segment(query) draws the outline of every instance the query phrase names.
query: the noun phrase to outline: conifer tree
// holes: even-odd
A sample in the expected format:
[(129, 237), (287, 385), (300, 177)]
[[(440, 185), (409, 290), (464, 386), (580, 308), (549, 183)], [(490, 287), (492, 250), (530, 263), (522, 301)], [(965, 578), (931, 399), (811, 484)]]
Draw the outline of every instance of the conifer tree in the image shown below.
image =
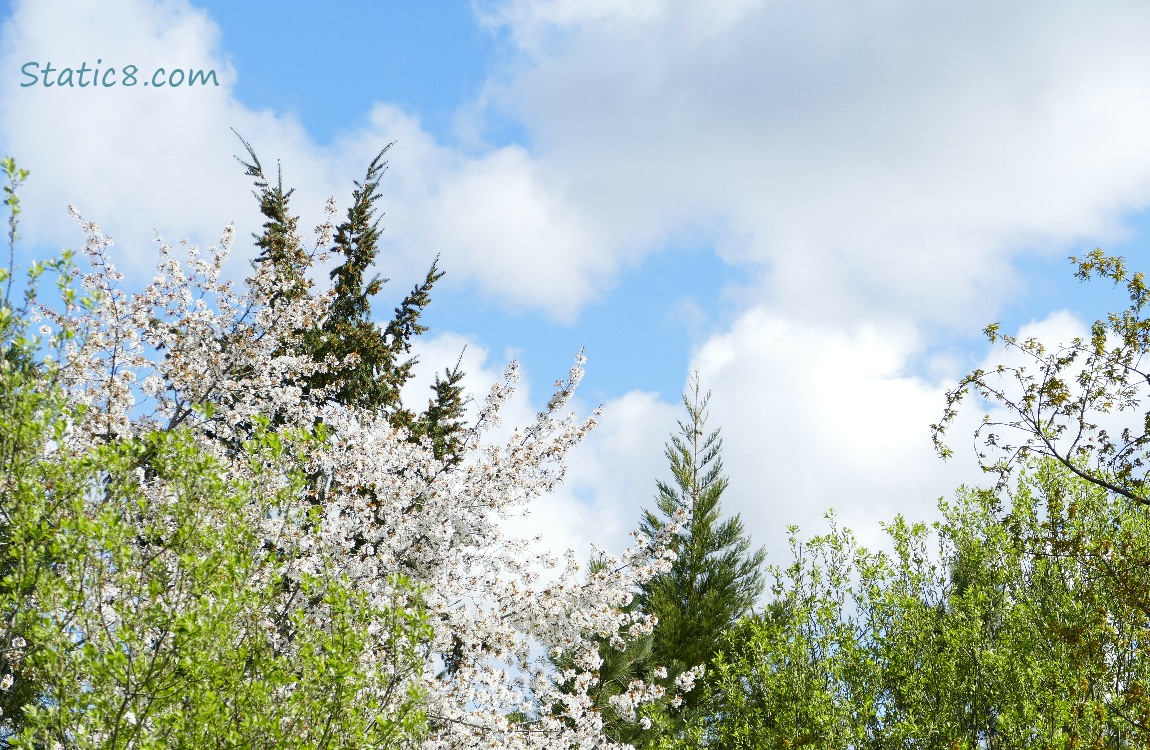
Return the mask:
[[(722, 473), (720, 431), (705, 432), (710, 394), (702, 395), (697, 373), (683, 399), (688, 419), (678, 422), (680, 433), (672, 437), (665, 450), (673, 475), (673, 484), (658, 480), (657, 513), (644, 509), (641, 531), (650, 538), (663, 535), (672, 524), (680, 523), (680, 530), (670, 538), (676, 558), (670, 570), (649, 580), (622, 609), (628, 613), (653, 615), (659, 620), (651, 632), (627, 638), (625, 648), (615, 648), (607, 638), (595, 637), (602, 661), (589, 693), (604, 723), (604, 732), (612, 741), (640, 748), (664, 747), (664, 740), (673, 740), (695, 715), (702, 686), (683, 692), (684, 673), (701, 665), (706, 667), (733, 626), (751, 612), (764, 587), (761, 571), (766, 550), (753, 551), (739, 515), (723, 520), (719, 500), (728, 480)], [(612, 701), (636, 679), (663, 687), (665, 698), (643, 710), (635, 721), (624, 717)], [(569, 658), (551, 659), (558, 673), (570, 667)], [(589, 566), (593, 574), (602, 563), (593, 559)]]
[[(338, 369), (322, 371), (306, 379), (308, 388), (330, 388), (333, 402), (383, 413), (393, 426), (406, 429), (412, 441), (430, 440), (438, 457), (454, 462), (459, 452), (465, 403), (459, 364), (435, 378), (427, 408), (418, 415), (401, 403), (401, 389), (412, 377), (417, 360), (410, 355), (413, 337), (428, 330), (419, 318), (430, 301), (430, 290), (443, 274), (434, 261), (424, 280), (416, 285), (395, 310), (393, 318), (382, 327), (372, 320), (370, 301), (388, 280), (377, 275), (365, 282), (365, 278), (377, 255), (381, 230), (375, 212), (380, 177), (385, 169), (388, 145), (373, 159), (362, 182), (356, 182), (346, 220), (335, 230), (333, 252), (344, 261), (330, 272), (334, 296), (327, 319), (305, 337), (307, 353), (320, 362), (331, 356), (345, 364)], [(248, 176), (254, 177), (260, 208), (266, 219), (263, 234), (254, 238), (261, 251), (255, 263), (273, 263), (280, 286), (273, 297), (273, 302), (290, 302), (310, 293), (311, 283), (302, 273), (307, 254), (295, 230), (299, 219), (291, 214), (288, 204), (292, 191), (283, 189), (282, 178), (271, 186), (251, 145), (241, 138), (251, 161), (240, 160)]]
[(692, 668), (708, 665), (728, 632), (751, 611), (765, 586), (760, 570), (765, 560), (765, 549), (753, 550), (739, 515), (723, 519), (719, 500), (729, 481), (723, 474), (721, 455), (722, 441), (718, 430), (706, 432), (710, 392), (703, 396), (697, 372), (682, 400), (687, 414), (665, 449), (673, 477), (672, 482), (657, 481), (657, 511), (644, 509), (640, 531), (651, 537), (661, 534), (678, 519), (686, 518), (670, 543), (676, 557), (669, 571), (655, 577), (639, 588), (628, 607), (653, 615), (659, 620), (650, 634), (629, 642), (625, 650), (614, 649), (605, 640), (600, 642), (601, 665), (597, 684), (592, 692), (612, 740), (640, 747), (657, 747), (661, 738), (678, 735), (695, 714), (702, 687), (662, 703), (662, 709), (646, 713), (655, 719), (651, 726), (620, 720), (609, 700), (635, 678), (661, 684), (670, 696), (680, 694), (679, 678)]
[[(688, 416), (678, 423), (680, 434), (672, 437), (665, 451), (673, 476), (672, 484), (659, 480), (656, 512), (645, 509), (641, 529), (648, 535), (658, 534), (682, 510), (687, 521), (671, 541), (676, 558), (670, 571), (654, 578), (641, 587), (638, 598), (640, 608), (659, 617), (653, 633), (651, 661), (667, 668), (670, 683), (688, 669), (709, 663), (726, 632), (752, 610), (765, 585), (760, 570), (765, 558), (765, 549), (751, 550), (751, 541), (738, 514), (723, 519), (719, 500), (729, 481), (723, 474), (720, 430), (706, 431), (710, 393), (703, 396), (697, 372), (682, 400)], [(681, 710), (677, 714), (681, 722), (697, 704), (699, 691), (687, 693)]]

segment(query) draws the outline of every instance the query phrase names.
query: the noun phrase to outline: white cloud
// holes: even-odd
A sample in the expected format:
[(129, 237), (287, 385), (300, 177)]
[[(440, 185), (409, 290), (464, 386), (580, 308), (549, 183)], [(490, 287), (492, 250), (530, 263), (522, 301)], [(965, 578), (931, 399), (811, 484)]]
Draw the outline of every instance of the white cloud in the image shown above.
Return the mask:
[(428, 145), (435, 155), (396, 155), (395, 171), (424, 171), (428, 163), (439, 166), (433, 183), (421, 185), (421, 193), (392, 194), (396, 201), (390, 233), (404, 248), (442, 255), (444, 267), (477, 283), (489, 295), (500, 297), (511, 306), (546, 310), (557, 317), (570, 319), (582, 304), (598, 295), (607, 284), (618, 261), (596, 234), (595, 225), (569, 206), (558, 178), (546, 175), (522, 147), (508, 146), (475, 158), (465, 158), (441, 148)]
[(663, 447), (675, 427), (675, 420), (681, 416), (678, 405), (660, 401), (655, 393), (632, 391), (605, 404), (603, 417), (586, 442), (573, 453), (569, 473), (571, 490), (582, 502), (579, 527), (584, 538), (617, 552), (632, 543), (628, 533), (639, 526), (643, 507), (655, 511), (656, 479), (671, 479)]
[(964, 449), (979, 415), (966, 411), (953, 430), (958, 457), (945, 464), (935, 456), (928, 426), (941, 417), (947, 383), (929, 382), (907, 372), (922, 345), (912, 327), (892, 325), (884, 327), (862, 324), (846, 330), (795, 321), (757, 307), (746, 312), (728, 331), (709, 340), (693, 357), (704, 387), (713, 390), (711, 426), (723, 430), (725, 463), (732, 481), (723, 501), (726, 513), (740, 513), (756, 544), (766, 544), (770, 560), (780, 564), (789, 561), (786, 526), (799, 525), (802, 539), (825, 529), (823, 514), (834, 507), (842, 524), (853, 529), (865, 545), (883, 541), (878, 524), (902, 513), (911, 520), (934, 520), (938, 497), (950, 496), (958, 484), (979, 482), (980, 476)]
[(10, 75), (0, 81), (0, 143), (33, 175), (23, 190), (23, 235), (36, 246), (78, 246), (83, 239), (64, 209), (73, 203), (117, 240), (120, 270), (145, 274), (155, 258), (153, 230), (172, 242), (187, 238), (202, 245), (214, 241), (226, 223), (236, 219), (242, 256), (251, 257), (247, 237), (263, 223), (251, 194), (252, 185), (232, 156), (246, 156), (232, 128), (254, 145), (271, 180), (280, 161), (286, 186), (297, 190), (292, 202), (305, 240), (321, 218), (324, 199), (333, 194), (345, 207), (354, 179), (361, 179), (368, 162), (387, 142), (398, 141), (388, 157), (392, 167), (382, 181), (380, 208), (387, 212), (385, 274), (401, 280), (423, 272), (437, 252), (452, 274), (511, 307), (528, 307), (566, 318), (605, 288), (619, 259), (598, 235), (595, 224), (568, 199), (561, 180), (516, 145), (469, 155), (440, 144), (423, 129), (417, 116), (385, 103), (364, 102), (365, 121), (329, 144), (317, 144), (292, 116), (248, 109), (233, 96), (235, 73), (219, 44), (220, 32), (208, 15), (182, 0), (41, 0), (19, 3), (4, 29), (0, 65), (13, 72), (30, 60), (59, 67), (96, 66), (139, 66), (141, 79), (158, 66), (216, 70), (220, 86), (160, 90), (151, 87), (21, 88), (22, 76)]
[(976, 326), (1003, 295), (1018, 292), (1010, 273), (1011, 255), (1032, 246), (1105, 241), (1120, 232), (1122, 215), (1150, 200), (1150, 53), (1142, 37), (1150, 9), (1139, 3), (968, 3), (961, 6), (867, 0), (703, 3), (686, 0), (641, 4), (643, 13), (605, 12), (627, 4), (509, 0), (488, 4), (488, 20), (518, 40), (519, 51), (487, 96), (528, 123), (539, 160), (567, 178), (571, 195), (586, 213), (604, 220), (608, 241), (636, 247), (698, 220), (726, 228), (713, 238), (725, 258), (747, 260), (768, 270), (763, 295), (778, 310), (816, 320), (838, 320), (880, 312)]
[[(246, 111), (230, 95), (236, 76), (219, 42), (219, 30), (206, 14), (179, 0), (158, 3), (135, 0), (114, 3), (84, 0), (76, 2), (19, 2), (4, 29), (1, 60), (6, 70), (18, 70), (26, 60), (61, 67), (114, 67), (119, 85), (108, 87), (19, 87), (24, 77), (4, 76), (0, 124), (5, 150), (33, 173), (23, 192), (24, 236), (36, 244), (76, 247), (83, 239), (64, 211), (72, 203), (118, 240), (117, 263), (126, 271), (150, 267), (153, 258), (152, 231), (160, 231), (170, 242), (186, 238), (203, 243), (214, 241), (229, 220), (245, 220), (247, 232), (259, 228), (249, 180), (231, 156), (244, 151), (229, 128), (233, 127), (257, 145), (274, 179), (276, 153), (288, 158), (287, 176), (296, 184), (318, 187), (318, 196), (304, 187), (298, 202), (314, 204), (316, 217), (327, 193), (313, 161), (294, 157), (309, 145), (299, 124), (271, 113)], [(220, 86), (165, 88), (122, 85), (128, 65), (138, 66), (141, 82), (157, 67), (215, 70)]]
[(332, 144), (315, 144), (292, 117), (246, 109), (232, 94), (235, 75), (211, 18), (182, 0), (41, 0), (18, 3), (5, 30), (0, 64), (15, 72), (26, 61), (204, 68), (218, 71), (219, 89), (19, 88), (19, 74), (4, 78), (0, 125), (5, 149), (34, 171), (25, 193), (25, 235), (48, 244), (77, 244), (77, 233), (62, 211), (72, 201), (117, 237), (132, 266), (150, 260), (153, 227), (170, 239), (212, 240), (226, 221), (240, 219), (242, 238), (258, 225), (248, 182), (230, 156), (241, 151), (228, 128), (243, 132), (272, 166), (280, 158), (308, 230), (329, 193), (343, 198), (379, 146), (398, 139), (384, 187), (390, 248), (404, 265), (420, 270), (439, 251), (454, 275), (511, 307), (538, 309), (567, 320), (614, 282), (616, 274), (686, 228), (707, 227), (707, 238), (725, 258), (766, 270), (762, 294), (776, 310), (818, 321), (882, 312), (978, 325), (1002, 296), (1018, 290), (1010, 274), (1011, 253), (1032, 245), (1105, 240), (1119, 232), (1122, 214), (1150, 199), (1150, 55), (1138, 34), (1150, 10), (1138, 3), (981, 4), (952, 9), (899, 2), (754, 2), (550, 0), (486, 2), (480, 14), (516, 45), (482, 99), (528, 126), (533, 144), (461, 152), (428, 136), (416, 117), (384, 103), (365, 104), (366, 123)]

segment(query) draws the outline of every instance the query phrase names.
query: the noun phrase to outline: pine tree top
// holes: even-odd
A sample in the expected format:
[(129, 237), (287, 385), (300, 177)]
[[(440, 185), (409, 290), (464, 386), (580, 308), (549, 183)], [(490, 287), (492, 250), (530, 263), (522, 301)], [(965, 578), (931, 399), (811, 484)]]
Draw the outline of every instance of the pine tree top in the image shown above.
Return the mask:
[[(721, 459), (722, 441), (719, 430), (707, 430), (708, 410), (711, 394), (702, 392), (699, 376), (695, 372), (683, 400), (687, 418), (678, 421), (679, 433), (671, 438), (665, 450), (671, 469), (672, 481), (657, 481), (656, 511), (643, 509), (642, 531), (651, 535), (666, 527), (680, 510), (686, 512), (686, 522), (671, 543), (677, 556), (670, 571), (646, 583), (639, 592), (640, 607), (660, 618), (654, 632), (652, 659), (668, 666), (670, 680), (695, 665), (710, 663), (724, 633), (752, 610), (765, 586), (760, 570), (765, 559), (765, 549), (752, 550), (750, 538), (738, 514), (724, 519), (720, 499), (728, 484)], [(688, 711), (696, 699), (689, 693), (685, 705)]]
[[(417, 358), (411, 355), (413, 339), (428, 330), (420, 319), (431, 298), (432, 287), (443, 275), (436, 257), (425, 276), (394, 309), (392, 318), (381, 326), (372, 319), (371, 298), (379, 294), (389, 279), (368, 275), (378, 256), (381, 230), (376, 213), (380, 180), (388, 165), (384, 157), (394, 144), (387, 144), (372, 160), (362, 181), (357, 181), (345, 219), (335, 230), (330, 254), (342, 260), (330, 273), (333, 297), (328, 315), (318, 328), (306, 332), (304, 349), (316, 361), (331, 360), (341, 364), (307, 377), (307, 389), (327, 389), (333, 402), (384, 414), (394, 427), (405, 429), (413, 441), (430, 440), (437, 456), (455, 462), (460, 452), (466, 402), (463, 392), (461, 363), (437, 376), (431, 387), (433, 394), (424, 410), (411, 409), (402, 402), (401, 391), (414, 375)], [(272, 185), (251, 145), (240, 137), (249, 157), (239, 160), (248, 176), (255, 178), (255, 194), (265, 219), (262, 234), (255, 235), (255, 245), (261, 250), (254, 263), (272, 263), (277, 287), (272, 296), (273, 304), (297, 300), (312, 293), (313, 284), (306, 274), (311, 258), (297, 233), (298, 219), (288, 207), (293, 190), (283, 188), (282, 171)]]

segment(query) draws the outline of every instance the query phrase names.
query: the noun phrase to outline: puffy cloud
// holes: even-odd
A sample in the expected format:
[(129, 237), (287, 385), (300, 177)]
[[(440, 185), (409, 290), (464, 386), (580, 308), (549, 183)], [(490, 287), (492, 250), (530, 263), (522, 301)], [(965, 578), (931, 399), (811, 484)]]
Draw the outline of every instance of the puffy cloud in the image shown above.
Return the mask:
[[(875, 313), (975, 324), (1020, 283), (1011, 277), (1011, 254), (1038, 245), (1105, 239), (1121, 230), (1121, 217), (1150, 196), (1150, 55), (1136, 33), (1149, 11), (1137, 3), (1013, 5), (952, 8), (888, 2), (601, 2), (597, 0), (510, 0), (483, 4), (480, 16), (514, 45), (484, 96), (488, 116), (522, 118), (532, 144), (461, 150), (433, 139), (414, 115), (384, 103), (365, 104), (365, 121), (330, 144), (315, 144), (292, 117), (245, 108), (232, 94), (235, 75), (210, 16), (181, 0), (118, 2), (19, 2), (5, 28), (0, 62), (14, 72), (27, 61), (216, 69), (219, 88), (19, 88), (19, 74), (1, 81), (0, 127), (6, 150), (35, 172), (25, 191), (25, 236), (47, 244), (77, 244), (77, 233), (62, 211), (72, 201), (117, 237), (134, 265), (151, 261), (151, 230), (207, 243), (231, 218), (241, 220), (241, 237), (259, 226), (247, 179), (229, 156), (242, 151), (229, 130), (233, 126), (256, 145), (272, 170), (280, 158), (308, 230), (329, 193), (344, 198), (366, 162), (385, 142), (399, 141), (383, 186), (393, 264), (419, 269), (440, 251), (458, 278), (511, 307), (537, 309), (566, 320), (613, 283), (620, 271), (684, 231), (699, 231), (724, 257), (763, 274), (760, 295), (780, 311), (824, 321)], [(1108, 39), (1085, 54), (1067, 54), (1092, 37)]]
[[(1071, 242), (1103, 243), (1123, 234), (1123, 219), (1150, 199), (1150, 54), (1138, 33), (1150, 10), (1134, 2), (944, 5), (895, 2), (702, 2), (661, 0), (624, 6), (589, 0), (507, 0), (486, 3), (484, 20), (510, 35), (519, 53), (490, 85), (487, 100), (525, 120), (539, 161), (564, 175), (571, 199), (601, 221), (600, 235), (636, 256), (682, 228), (705, 226), (716, 251), (762, 281), (735, 322), (700, 346), (693, 361), (714, 393), (713, 421), (724, 430), (731, 485), (727, 509), (742, 513), (756, 539), (767, 544), (774, 560), (786, 559), (785, 528), (790, 522), (815, 532), (829, 506), (870, 542), (882, 542), (878, 522), (901, 512), (912, 518), (933, 518), (936, 500), (962, 483), (986, 483), (975, 465), (971, 438), (982, 412), (969, 400), (950, 434), (958, 455), (947, 464), (935, 457), (928, 426), (940, 418), (947, 388), (978, 362), (930, 341), (949, 326), (980, 327), (1026, 282), (1013, 276), (1013, 258), (1041, 247), (1060, 252)], [(1056, 312), (1022, 330), (1061, 342), (1083, 330), (1072, 316)], [(993, 348), (985, 365), (1010, 356)], [(1091, 38), (1108, 40), (1078, 54)]]
[[(941, 419), (947, 393), (970, 370), (1025, 366), (1033, 371), (1033, 360), (999, 344), (988, 348), (975, 359), (945, 351), (931, 356), (914, 326), (891, 324), (879, 326), (864, 322), (848, 328), (802, 322), (759, 307), (748, 310), (726, 331), (713, 337), (698, 349), (691, 364), (699, 369), (704, 386), (713, 390), (711, 426), (723, 430), (725, 463), (732, 483), (724, 497), (725, 513), (740, 513), (756, 544), (766, 544), (770, 561), (783, 564), (790, 559), (786, 527), (797, 524), (802, 539), (825, 530), (824, 514), (833, 507), (841, 525), (852, 528), (863, 545), (887, 547), (887, 538), (880, 525), (900, 513), (913, 522), (936, 520), (938, 498), (951, 499), (959, 486), (992, 486), (995, 478), (982, 472), (977, 465), (975, 433), (986, 413), (995, 423), (1011, 419), (999, 404), (984, 402), (974, 393), (963, 401), (945, 439), (956, 455), (944, 462), (934, 453), (929, 426)], [(1056, 311), (1007, 332), (1021, 341), (1034, 338), (1052, 350), (1090, 333), (1087, 324), (1067, 311)], [(1117, 413), (1100, 417), (1099, 422), (1114, 435), (1124, 426), (1141, 427), (1139, 414)], [(1006, 397), (1016, 400), (1021, 392), (1009, 380), (1004, 381)], [(995, 430), (1009, 440), (1009, 429)]]
[(656, 479), (672, 479), (664, 453), (664, 445), (676, 427), (676, 420), (682, 416), (679, 405), (660, 401), (655, 393), (632, 391), (603, 405), (603, 415), (598, 426), (573, 454), (570, 466), (570, 489), (581, 503), (579, 528), (585, 539), (618, 552), (630, 544), (629, 532), (638, 527), (643, 508), (656, 511)]
[(732, 481), (723, 502), (726, 513), (740, 513), (757, 544), (766, 544), (770, 560), (784, 564), (789, 558), (786, 528), (794, 523), (804, 538), (824, 529), (823, 515), (830, 509), (867, 544), (881, 544), (883, 537), (878, 524), (902, 513), (912, 520), (933, 520), (938, 498), (951, 495), (957, 485), (981, 480), (964, 447), (978, 419), (972, 410), (964, 413), (954, 430), (959, 456), (945, 464), (935, 456), (928, 426), (941, 417), (947, 383), (930, 381), (909, 371), (922, 346), (913, 327), (863, 324), (847, 329), (800, 322), (757, 307), (744, 313), (729, 330), (708, 340), (694, 357), (704, 386), (713, 390), (711, 426), (723, 430), (725, 463)]
[[(73, 201), (120, 239), (133, 264), (151, 260), (150, 230), (206, 242), (230, 219), (240, 219), (242, 234), (259, 226), (246, 179), (229, 157), (241, 150), (228, 128), (243, 132), (270, 163), (281, 158), (307, 230), (329, 193), (342, 197), (379, 146), (398, 139), (384, 187), (395, 262), (422, 267), (436, 251), (452, 262), (454, 278), (472, 281), (493, 299), (570, 319), (629, 266), (670, 238), (698, 227), (725, 258), (764, 271), (762, 292), (775, 308), (816, 321), (887, 312), (964, 324), (983, 321), (983, 310), (1019, 286), (1010, 271), (1011, 253), (1035, 246), (1114, 236), (1126, 211), (1144, 205), (1150, 192), (1150, 55), (1137, 33), (1149, 11), (1138, 3), (1021, 3), (952, 7), (883, 2), (767, 3), (753, 0), (610, 3), (593, 0), (508, 0), (484, 3), (480, 16), (514, 45), (483, 96), (490, 115), (523, 119), (532, 144), (460, 151), (429, 136), (414, 116), (383, 103), (366, 107), (365, 123), (329, 145), (315, 144), (292, 117), (245, 108), (232, 94), (235, 75), (211, 17), (182, 0), (117, 2), (19, 2), (5, 27), (0, 62), (14, 72), (27, 61), (201, 68), (218, 71), (219, 88), (20, 88), (21, 75), (4, 79), (0, 123), (5, 148), (35, 172), (25, 191), (25, 235), (44, 244), (77, 243), (62, 206)], [(1067, 53), (1102, 37), (1086, 54)]]
[[(24, 234), (32, 243), (76, 247), (81, 234), (65, 214), (65, 206), (73, 204), (117, 239), (119, 265), (126, 271), (150, 267), (153, 258), (152, 233), (159, 230), (170, 242), (186, 238), (202, 243), (213, 241), (231, 219), (244, 221), (245, 234), (258, 228), (258, 210), (250, 195), (251, 184), (231, 155), (244, 152), (229, 128), (234, 128), (257, 145), (274, 180), (276, 153), (287, 158), (289, 181), (304, 186), (298, 201), (314, 205), (318, 217), (330, 183), (314, 160), (295, 156), (308, 150), (308, 139), (296, 122), (273, 113), (247, 111), (231, 95), (235, 74), (219, 42), (219, 30), (207, 14), (180, 0), (105, 2), (19, 2), (4, 28), (0, 60), (6, 69), (18, 70), (27, 60), (56, 67), (115, 69), (114, 86), (20, 87), (28, 78), (6, 75), (1, 85), (0, 127), (6, 151), (33, 173), (23, 192)], [(159, 88), (143, 85), (158, 67), (215, 71), (219, 85)], [(126, 66), (138, 67), (136, 86), (124, 86)]]
[(388, 156), (392, 166), (381, 185), (388, 247), (382, 270), (398, 279), (421, 273), (438, 252), (457, 280), (470, 280), (482, 291), (512, 307), (528, 307), (566, 318), (603, 289), (618, 261), (590, 221), (567, 197), (562, 180), (517, 145), (470, 154), (440, 143), (423, 129), (417, 116), (383, 102), (364, 102), (365, 119), (329, 144), (317, 144), (290, 115), (249, 109), (234, 97), (235, 72), (219, 42), (220, 30), (206, 13), (181, 0), (68, 1), (18, 2), (3, 31), (0, 64), (15, 72), (28, 61), (60, 67), (115, 67), (120, 81), (125, 65), (138, 65), (141, 82), (157, 67), (214, 70), (220, 86), (165, 88), (143, 86), (21, 88), (29, 79), (15, 74), (0, 81), (0, 134), (5, 150), (34, 174), (23, 190), (23, 235), (35, 246), (77, 246), (81, 234), (64, 211), (72, 203), (117, 240), (120, 269), (145, 275), (155, 258), (153, 233), (158, 230), (169, 242), (187, 238), (202, 245), (215, 240), (225, 224), (234, 219), (243, 244), (236, 251), (251, 257), (246, 238), (263, 224), (251, 195), (252, 184), (232, 155), (247, 157), (232, 128), (254, 145), (271, 180), (282, 163), (285, 186), (296, 189), (293, 203), (304, 239), (321, 219), (324, 200), (333, 194), (345, 207), (353, 180), (362, 178), (367, 163), (386, 143), (398, 142)]
[(572, 319), (582, 304), (596, 297), (608, 282), (618, 261), (597, 234), (594, 224), (569, 205), (559, 179), (547, 173), (521, 146), (506, 146), (477, 157), (466, 157), (428, 143), (425, 151), (396, 154), (395, 171), (419, 173), (431, 165), (433, 178), (407, 194), (385, 187), (393, 203), (390, 237), (396, 238), (402, 249), (410, 253), (438, 253), (452, 273), (473, 281), (489, 296), (498, 297), (512, 307), (544, 310), (559, 318)]
[(1150, 56), (1140, 34), (1150, 9), (1138, 3), (988, 3), (942, 5), (871, 0), (698, 2), (685, 0), (620, 5), (588, 0), (510, 0), (488, 3), (486, 19), (515, 39), (519, 49), (488, 97), (527, 122), (539, 160), (566, 176), (572, 197), (622, 246), (635, 247), (694, 222), (708, 222), (723, 257), (766, 269), (763, 297), (778, 309), (819, 321), (892, 313), (968, 325), (981, 323), (989, 306), (1018, 289), (1009, 264), (1013, 253), (1090, 238), (1092, 243), (1117, 235), (1125, 212), (1146, 205), (1150, 192)]

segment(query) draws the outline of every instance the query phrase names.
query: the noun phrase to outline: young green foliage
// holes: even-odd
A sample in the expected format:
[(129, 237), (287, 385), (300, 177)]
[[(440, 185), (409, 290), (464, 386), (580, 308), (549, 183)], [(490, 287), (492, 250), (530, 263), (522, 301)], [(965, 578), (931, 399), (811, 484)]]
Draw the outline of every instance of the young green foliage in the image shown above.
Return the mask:
[[(12, 526), (17, 477), (27, 476), (43, 437), (44, 426), (38, 416), (55, 405), (51, 396), (34, 387), (35, 370), (22, 365), (33, 359), (32, 345), (23, 335), (22, 318), (7, 315), (0, 323), (0, 344), (4, 347), (5, 357), (0, 360), (0, 476), (5, 480), (0, 489), (0, 590), (29, 597), (34, 590), (18, 585), (19, 559), (13, 553), (14, 536), (18, 536), (20, 530)], [(43, 693), (42, 683), (23, 657), (29, 635), (28, 628), (9, 615), (0, 625), (0, 685), (7, 681), (7, 689), (0, 692), (0, 719), (8, 732), (0, 731), (0, 737), (22, 727), (22, 707), (33, 702)]]
[(1144, 683), (1128, 665), (1138, 661), (1129, 650), (1146, 639), (1145, 624), (1150, 608), (1145, 571), (1150, 560), (1144, 528), (1150, 500), (1147, 460), (1150, 455), (1150, 411), (1144, 410), (1150, 374), (1143, 365), (1150, 346), (1150, 319), (1145, 315), (1150, 296), (1143, 273), (1130, 271), (1125, 260), (1096, 249), (1083, 258), (1072, 258), (1079, 280), (1106, 279), (1125, 289), (1130, 304), (1093, 324), (1089, 338), (1054, 344), (1002, 335), (996, 323), (985, 329), (991, 342), (1001, 342), (1022, 360), (1021, 364), (971, 372), (949, 395), (942, 421), (934, 427), (936, 447), (944, 457), (951, 453), (942, 440), (964, 396), (974, 392), (1006, 417), (985, 416), (975, 435), (989, 450), (978, 453), (981, 466), (999, 476), (999, 488), (1004, 488), (1012, 471), (1032, 454), (1052, 460), (1083, 482), (1080, 486), (1064, 482), (1043, 484), (1049, 516), (1039, 537), (1028, 536), (1018, 519), (1020, 498), (1014, 498), (1010, 529), (1015, 539), (1024, 541), (1037, 566), (1070, 560), (1085, 572), (1066, 611), (1080, 601), (1098, 601), (1092, 621), (1069, 624), (1062, 621), (1068, 613), (1050, 605), (1052, 631), (1075, 646), (1076, 660), (1086, 659), (1083, 649), (1094, 648), (1092, 667), (1078, 669), (1068, 692), (1087, 695), (1117, 736), (1144, 737), (1150, 718)]
[(0, 280), (5, 282), (5, 290), (2, 307), (7, 309), (10, 305), (10, 299), (15, 263), (15, 248), (18, 238), (17, 228), (20, 205), (17, 189), (22, 182), (26, 180), (30, 173), (26, 170), (17, 167), (15, 161), (9, 156), (0, 161), (0, 166), (8, 183), (2, 187), (5, 195), (4, 202), (9, 211), (8, 229), (9, 260), (8, 267)]
[(802, 545), (796, 538), (797, 529), (791, 528), (791, 541), (795, 559), (786, 570), (771, 566), (773, 600), (763, 612), (750, 614), (726, 632), (708, 668), (698, 700), (697, 717), (680, 747), (708, 746), (758, 748), (803, 747), (830, 748), (857, 747), (874, 709), (865, 687), (875, 684), (870, 662), (860, 657), (856, 626), (849, 608), (853, 569), (858, 551), (849, 532), (833, 526), (831, 532)]
[[(1150, 634), (1138, 602), (1144, 602), (1150, 534), (1150, 513), (1139, 507), (1129, 514), (1124, 503), (1048, 459), (1018, 476), (1011, 513), (1003, 520), (993, 492), (960, 490), (956, 502), (940, 506), (945, 520), (931, 528), (897, 519), (887, 526), (892, 551), (874, 554), (858, 546), (848, 532), (836, 528), (803, 544), (792, 538), (795, 560), (786, 570), (773, 568), (772, 600), (765, 612), (745, 619), (724, 641), (704, 682), (698, 720), (679, 747), (924, 748), (942, 750), (987, 748), (1145, 747), (1147, 740), (1146, 658), (1139, 646)], [(1144, 587), (1135, 595), (1121, 587), (1134, 575)], [(1108, 543), (1117, 534), (1123, 541), (1121, 548)], [(1131, 571), (1122, 577), (1106, 572)]]
[(958, 407), (967, 394), (973, 393), (1004, 411), (1002, 419), (986, 415), (974, 438), (989, 450), (979, 449), (978, 458), (984, 470), (999, 475), (998, 489), (1006, 488), (1011, 471), (1030, 454), (1054, 458), (1077, 475), (1137, 503), (1150, 504), (1150, 481), (1147, 476), (1147, 460), (1150, 456), (1150, 410), (1132, 416), (1142, 408), (1150, 375), (1143, 362), (1150, 349), (1150, 320), (1145, 316), (1150, 298), (1143, 273), (1130, 271), (1122, 257), (1107, 256), (1098, 248), (1083, 258), (1070, 258), (1077, 267), (1075, 274), (1083, 282), (1097, 277), (1125, 287), (1131, 304), (1092, 325), (1089, 339), (1078, 338), (1052, 346), (1033, 338), (1022, 340), (1002, 333), (997, 322), (984, 329), (990, 343), (1000, 343), (1022, 359), (1022, 364), (1001, 364), (990, 370), (978, 369), (965, 376), (949, 394), (941, 421), (931, 427), (937, 451), (945, 458), (953, 453), (944, 440), (947, 429), (956, 420)]
[[(380, 609), (342, 583), (337, 569), (293, 572), (267, 543), (268, 519), (297, 524), (291, 505), (303, 476), (287, 466), (295, 478), (256, 474), (252, 480), (240, 480), (198, 449), (187, 430), (157, 432), (76, 455), (67, 449), (63, 434), (72, 415), (51, 394), (6, 376), (2, 397), (18, 406), (0, 417), (3, 435), (23, 435), (4, 474), (7, 570), (0, 587), (0, 610), (9, 644), (5, 660), (17, 655), (22, 669), (35, 678), (34, 689), (9, 697), (24, 704), (0, 717), (9, 746), (30, 749), (51, 746), (115, 748), (143, 747), (383, 748), (417, 740), (422, 726), (418, 694), (410, 691), (410, 675), (422, 667), (421, 644), (430, 636), (425, 615), (397, 606)], [(286, 455), (282, 437), (265, 433), (246, 447), (251, 464), (278, 473)], [(285, 595), (284, 576), (300, 579), (300, 598)], [(393, 660), (373, 663), (363, 656), (383, 649)], [(149, 455), (149, 479), (136, 468), (143, 453)], [(410, 585), (396, 578), (397, 591)]]

